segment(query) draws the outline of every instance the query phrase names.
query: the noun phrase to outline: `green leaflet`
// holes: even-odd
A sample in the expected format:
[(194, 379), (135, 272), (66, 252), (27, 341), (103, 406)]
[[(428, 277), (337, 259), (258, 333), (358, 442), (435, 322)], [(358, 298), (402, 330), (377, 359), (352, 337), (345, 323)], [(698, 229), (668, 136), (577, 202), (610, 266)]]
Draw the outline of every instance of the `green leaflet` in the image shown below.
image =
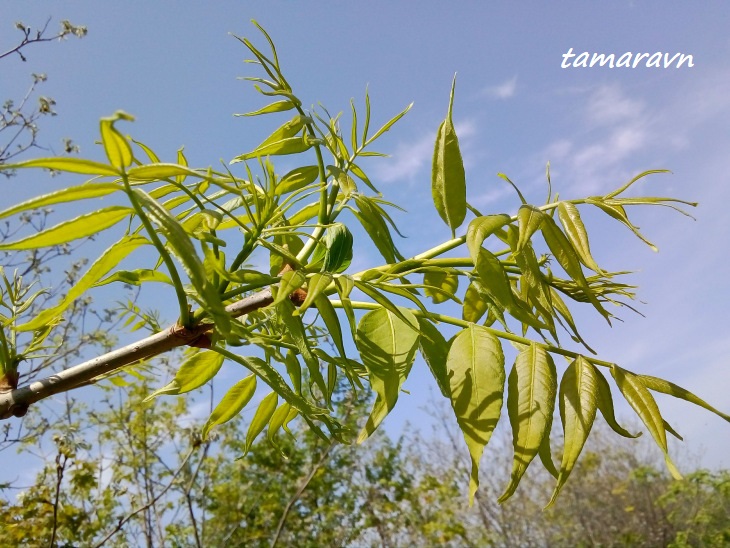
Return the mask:
[(623, 206), (615, 200), (607, 201), (602, 197), (593, 197), (587, 199), (586, 202), (597, 207), (613, 218), (619, 221), (630, 229), (633, 233), (653, 250), (653, 251), (658, 252), (658, 248), (641, 234), (638, 229), (629, 219)]
[(412, 319), (384, 295), (372, 284), (358, 280), (354, 280), (354, 285), (357, 288), (380, 305), (401, 319), (404, 323), (411, 324), (410, 319)]
[(309, 371), (311, 381), (315, 383), (323, 395), (327, 394), (326, 385), (320, 369), (319, 361), (312, 352), (312, 351), (301, 317), (293, 315), (295, 308), (293, 304), (289, 299), (285, 299), (277, 305), (277, 316), (285, 327), (287, 334), (293, 341), (302, 356)]
[(476, 323), (481, 319), (488, 309), (488, 303), (481, 297), (480, 292), (473, 280), (467, 288), (463, 301), (462, 316), (464, 320), (472, 323)]
[(297, 135), (307, 123), (311, 121), (308, 117), (304, 116), (298, 114), (292, 119), (281, 126), (270, 135), (254, 150), (248, 153), (240, 155), (234, 158), (230, 163), (235, 163), (259, 157), (267, 156), (293, 154), (303, 152), (307, 150), (312, 146), (305, 136), (301, 135)]
[(513, 434), (514, 457), (510, 483), (498, 501), (502, 503), (512, 496), (529, 465), (537, 454), (544, 439), (550, 433), (557, 389), (557, 375), (555, 365), (551, 357), (544, 348), (533, 343), (518, 354), (508, 379), (508, 393), (507, 406)]
[(292, 226), (296, 226), (301, 225), (307, 223), (311, 219), (318, 215), (319, 207), (319, 202), (314, 202), (305, 206), (292, 215), (289, 219), (289, 221)]
[(419, 340), (419, 349), (441, 392), (444, 397), (450, 398), (450, 390), (448, 372), (446, 365), (446, 361), (450, 345), (430, 320), (422, 318), (418, 318), (418, 322), (421, 333)]
[(341, 327), (335, 309), (328, 298), (324, 294), (320, 293), (315, 298), (314, 303), (319, 312), (332, 339), (335, 346), (339, 352), (341, 357), (346, 358), (346, 354), (344, 344)]
[(595, 367), (584, 358), (580, 356), (571, 362), (564, 374), (560, 384), (559, 403), (560, 413), (564, 434), (564, 447), (559, 477), (554, 491), (547, 507), (551, 506), (557, 499), (559, 493), (573, 469), (582, 450), (594, 423), (598, 406), (598, 380)]
[(146, 238), (140, 235), (128, 235), (105, 250), (80, 279), (71, 287), (64, 297), (57, 305), (43, 310), (30, 321), (16, 328), (20, 331), (31, 331), (51, 323), (65, 312), (70, 305), (133, 251), (142, 245), (150, 243)]
[(551, 217), (546, 215), (544, 217), (541, 229), (545, 240), (551, 251), (567, 274), (581, 287), (586, 296), (596, 309), (602, 315), (610, 322), (610, 315), (603, 307), (590, 287), (586, 279), (582, 269), (579, 257), (572, 245)]
[(239, 414), (244, 407), (249, 403), (255, 392), (257, 381), (255, 374), (252, 374), (234, 384), (227, 392), (213, 411), (203, 427), (202, 432), (203, 439), (206, 439), (208, 434), (213, 427), (227, 422)]
[(498, 214), (496, 215), (488, 215), (476, 218), (470, 222), (467, 230), (466, 241), (472, 260), (476, 263), (479, 255), (479, 251), (485, 239), (490, 235), (511, 221), (511, 217), (506, 214)]
[(270, 104), (258, 110), (242, 114), (235, 114), (235, 116), (254, 116), (271, 113), (287, 111), (293, 109), (296, 105), (292, 102), (288, 100), (282, 100)]
[(314, 182), (319, 176), (319, 167), (315, 165), (313, 166), (305, 166), (294, 169), (283, 176), (276, 186), (276, 194), (281, 195), (287, 193), (296, 191)]
[(642, 421), (647, 427), (654, 440), (664, 453), (666, 464), (672, 476), (676, 479), (682, 479), (681, 475), (669, 457), (667, 444), (665, 424), (654, 398), (646, 387), (636, 375), (613, 364), (611, 370), (612, 374), (620, 391)]
[(271, 306), (275, 306), (284, 301), (287, 300), (292, 293), (303, 286), (306, 281), (306, 277), (303, 272), (295, 270), (288, 270), (281, 275), (281, 281), (276, 293), (275, 298)]
[(446, 363), (450, 385), (451, 404), (471, 455), (471, 469), (469, 495), (471, 505), (479, 483), (478, 474), (480, 461), (484, 448), (489, 440), (501, 414), (505, 379), (504, 358), (499, 340), (483, 327), (472, 324), (457, 334), (449, 350)]
[(522, 249), (530, 240), (533, 234), (542, 226), (543, 220), (546, 215), (539, 209), (531, 205), (523, 205), (519, 208), (517, 216), (519, 225), (519, 236), (516, 249), (518, 251)]
[(455, 231), (463, 222), (466, 215), (466, 186), (465, 173), (457, 136), (453, 124), (452, 115), (456, 77), (454, 77), (450, 96), (447, 116), (438, 129), (432, 163), (432, 195), (435, 206), (441, 218), (451, 229), (453, 238), (455, 236)]
[(354, 211), (355, 216), (360, 222), (383, 257), (389, 263), (393, 263), (397, 260), (403, 260), (405, 259), (398, 251), (394, 244), (390, 231), (382, 217), (370, 199), (364, 196), (357, 194), (354, 198), (359, 211)]
[(294, 388), (297, 394), (301, 395), (302, 387), (302, 371), (300, 363), (295, 352), (291, 350), (288, 350), (284, 358), (284, 364), (291, 380)]
[(364, 365), (368, 370), (370, 383), (377, 396), (370, 415), (358, 438), (359, 444), (370, 436), (396, 404), (401, 386), (406, 379), (412, 366), (418, 344), (417, 322), (414, 316), (407, 310), (401, 310), (401, 318), (383, 307), (364, 314), (358, 325), (356, 343)]
[(632, 434), (618, 424), (615, 417), (613, 401), (610, 387), (607, 380), (597, 368), (593, 368), (596, 375), (598, 390), (597, 406), (609, 426), (618, 434), (624, 437), (631, 438), (638, 438), (642, 433)]
[(221, 368), (223, 361), (223, 356), (216, 352), (211, 350), (205, 351), (198, 351), (184, 361), (176, 373), (174, 379), (167, 385), (157, 390), (144, 400), (148, 401), (160, 395), (177, 395), (189, 392), (202, 386), (212, 379)]
[(599, 274), (603, 272), (592, 257), (587, 232), (581, 218), (577, 207), (573, 203), (561, 201), (557, 205), (558, 216), (568, 238), (576, 252), (581, 262), (587, 267)]
[[(429, 271), (424, 274), (424, 289), (426, 296), (431, 297), (433, 304), (440, 304), (450, 299), (443, 292), (453, 295), (458, 291), (459, 279), (458, 275), (444, 271)], [(437, 291), (427, 286), (432, 286), (443, 291)]]
[(127, 171), (127, 175), (130, 180), (143, 181), (151, 181), (168, 178), (186, 176), (192, 176), (204, 179), (205, 175), (197, 172), (183, 165), (168, 163), (155, 163), (132, 167)]
[(22, 212), (47, 207), (55, 204), (79, 201), (85, 199), (89, 199), (101, 197), (123, 189), (124, 188), (115, 183), (86, 183), (86, 184), (70, 187), (54, 192), (32, 198), (0, 212), (0, 219)]
[(244, 456), (247, 454), (256, 438), (263, 430), (269, 422), (273, 415), (278, 405), (278, 396), (276, 392), (272, 392), (263, 398), (252, 419), (246, 435), (244, 450)]
[(275, 410), (275, 411), (272, 415), (269, 423), (267, 437), (270, 444), (279, 451), (282, 457), (286, 459), (286, 456), (276, 443), (275, 438), (278, 431), (280, 429), (284, 426), (287, 419), (292, 411), (297, 412), (293, 410), (290, 404), (285, 402)]
[(143, 283), (152, 282), (161, 282), (172, 286), (172, 282), (168, 276), (161, 271), (149, 269), (138, 269), (133, 271), (122, 270), (118, 271), (95, 283), (91, 287), (99, 287), (117, 281), (131, 285), (139, 286)]
[(5, 164), (0, 166), (0, 170), (28, 168), (44, 168), (58, 171), (99, 176), (119, 176), (120, 172), (112, 166), (89, 160), (75, 158), (61, 157), (53, 157), (51, 158), (43, 158), (28, 160), (12, 164)]
[(716, 414), (730, 423), (730, 415), (723, 413), (689, 391), (677, 385), (665, 380), (656, 377), (643, 375), (637, 375), (637, 377), (643, 385), (652, 390), (670, 395), (697, 405)]
[(295, 315), (302, 315), (311, 305), (317, 296), (323, 292), (332, 282), (332, 275), (325, 273), (315, 273), (308, 278), (307, 283), (307, 295), (304, 301), (299, 308), (294, 311)]
[(105, 151), (111, 165), (121, 170), (130, 165), (133, 160), (133, 154), (129, 141), (122, 136), (114, 126), (114, 123), (119, 120), (133, 121), (134, 117), (122, 111), (117, 111), (110, 117), (100, 119), (100, 130), (102, 142)]
[(94, 235), (116, 224), (134, 213), (132, 208), (120, 206), (112, 206), (81, 215), (71, 220), (65, 221), (55, 226), (14, 242), (0, 244), (0, 250), (26, 250), (63, 244), (78, 239)]

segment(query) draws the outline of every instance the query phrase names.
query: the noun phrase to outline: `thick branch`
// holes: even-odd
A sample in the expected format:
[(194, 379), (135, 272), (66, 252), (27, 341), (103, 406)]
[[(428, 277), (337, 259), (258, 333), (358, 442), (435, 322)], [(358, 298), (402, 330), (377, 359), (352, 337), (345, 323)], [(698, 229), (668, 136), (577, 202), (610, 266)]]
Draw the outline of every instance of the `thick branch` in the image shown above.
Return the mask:
[[(161, 354), (174, 348), (187, 345), (200, 346), (200, 340), (215, 326), (208, 324), (203, 324), (188, 330), (176, 324), (151, 336), (60, 372), (17, 389), (0, 394), (0, 419), (6, 419), (12, 416), (24, 416), (29, 405), (58, 393), (64, 392), (91, 382), (96, 378), (142, 360)], [(269, 288), (227, 306), (226, 310), (234, 317), (238, 317), (271, 304), (274, 300)]]

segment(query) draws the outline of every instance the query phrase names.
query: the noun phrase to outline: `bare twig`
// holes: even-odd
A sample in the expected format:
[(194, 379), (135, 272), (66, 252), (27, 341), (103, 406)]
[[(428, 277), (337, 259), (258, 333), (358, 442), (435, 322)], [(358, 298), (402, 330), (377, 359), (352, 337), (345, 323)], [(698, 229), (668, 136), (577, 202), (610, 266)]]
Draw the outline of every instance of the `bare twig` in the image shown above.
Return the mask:
[[(152, 357), (181, 346), (194, 344), (215, 326), (208, 324), (202, 324), (191, 329), (185, 329), (178, 325), (174, 325), (160, 332), (129, 345), (115, 350), (20, 388), (0, 394), (0, 419), (6, 419), (12, 416), (23, 416), (31, 404), (56, 394), (91, 383), (98, 377), (118, 370), (129, 365)], [(271, 304), (273, 300), (271, 290), (267, 288), (228, 306), (226, 310), (234, 317), (241, 316)]]

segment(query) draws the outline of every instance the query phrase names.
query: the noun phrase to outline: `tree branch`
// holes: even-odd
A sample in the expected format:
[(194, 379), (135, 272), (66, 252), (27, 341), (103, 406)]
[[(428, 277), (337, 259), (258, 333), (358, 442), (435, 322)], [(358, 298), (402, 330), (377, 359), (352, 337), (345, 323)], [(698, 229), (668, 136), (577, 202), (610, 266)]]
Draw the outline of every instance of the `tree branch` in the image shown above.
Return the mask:
[[(7, 419), (13, 416), (21, 417), (25, 415), (30, 404), (62, 392), (93, 382), (98, 377), (118, 370), (126, 366), (168, 351), (174, 348), (187, 345), (195, 345), (215, 326), (203, 323), (188, 330), (176, 324), (167, 329), (124, 347), (115, 350), (20, 388), (0, 393), (0, 419)], [(271, 304), (273, 300), (272, 291), (268, 288), (229, 305), (226, 309), (233, 317), (238, 317)]]

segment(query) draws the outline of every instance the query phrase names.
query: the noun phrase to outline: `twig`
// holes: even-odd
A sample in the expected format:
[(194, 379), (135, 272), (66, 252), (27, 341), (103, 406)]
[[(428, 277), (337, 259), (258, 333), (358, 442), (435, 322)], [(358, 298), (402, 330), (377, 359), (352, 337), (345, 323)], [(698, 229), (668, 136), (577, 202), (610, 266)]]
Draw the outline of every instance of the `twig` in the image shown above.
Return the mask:
[[(12, 416), (24, 416), (29, 405), (58, 393), (64, 392), (92, 382), (99, 376), (113, 372), (129, 365), (165, 352), (177, 347), (193, 344), (215, 327), (209, 324), (201, 324), (191, 329), (185, 329), (176, 324), (160, 332), (129, 345), (115, 350), (20, 388), (0, 394), (0, 419), (6, 419)], [(226, 307), (227, 312), (233, 317), (241, 316), (271, 304), (273, 300), (271, 290), (267, 288)]]

